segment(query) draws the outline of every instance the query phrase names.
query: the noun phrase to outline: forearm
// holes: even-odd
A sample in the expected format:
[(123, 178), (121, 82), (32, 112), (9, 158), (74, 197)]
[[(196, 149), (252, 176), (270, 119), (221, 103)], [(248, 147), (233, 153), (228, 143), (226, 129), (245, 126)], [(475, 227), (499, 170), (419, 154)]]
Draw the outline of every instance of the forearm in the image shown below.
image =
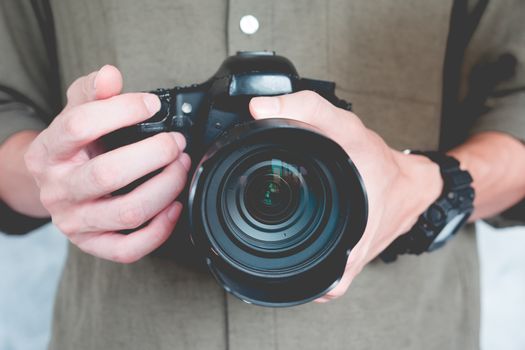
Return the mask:
[(0, 145), (0, 199), (13, 209), (23, 214), (34, 217), (47, 217), (48, 213), (41, 203), (39, 197), (39, 191), (33, 178), (29, 173), (24, 162), (24, 155), (30, 144), (39, 133), (35, 131), (23, 131), (13, 135)]
[[(473, 179), (473, 184), (476, 194), (474, 204), (475, 210), (469, 221), (491, 217), (511, 207), (525, 197), (525, 145), (511, 136), (497, 132), (485, 132), (472, 137), (463, 144), (447, 153), (459, 160), (461, 168), (469, 171)], [(409, 230), (415, 223), (419, 215), (429, 207), (439, 196), (443, 188), (443, 183), (437, 165), (424, 156), (406, 154), (393, 151), (399, 165), (400, 175), (388, 192), (387, 197), (390, 196), (392, 201), (398, 203), (395, 207), (390, 224), (395, 237)]]
[(486, 132), (474, 136), (460, 146), (448, 152), (460, 161), (462, 168), (468, 170), (473, 178), (473, 184), (476, 194), (474, 205), (475, 210), (470, 220), (483, 219), (497, 214), (517, 203), (525, 197), (525, 145), (518, 140), (508, 135), (497, 132)]

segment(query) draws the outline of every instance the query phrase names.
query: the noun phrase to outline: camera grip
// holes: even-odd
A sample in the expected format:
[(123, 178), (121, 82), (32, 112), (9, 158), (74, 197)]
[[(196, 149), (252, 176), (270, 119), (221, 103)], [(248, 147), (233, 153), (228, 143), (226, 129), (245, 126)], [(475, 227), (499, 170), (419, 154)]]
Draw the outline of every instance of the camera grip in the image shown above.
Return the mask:
[(170, 90), (166, 89), (159, 89), (149, 92), (158, 96), (161, 102), (161, 106), (160, 110), (146, 121), (119, 129), (104, 136), (102, 140), (107, 150), (118, 148), (128, 144), (134, 143), (154, 135), (162, 132), (177, 131), (182, 132), (186, 136), (187, 130), (184, 130), (184, 123), (177, 123), (176, 120), (177, 119), (173, 112), (172, 96)]

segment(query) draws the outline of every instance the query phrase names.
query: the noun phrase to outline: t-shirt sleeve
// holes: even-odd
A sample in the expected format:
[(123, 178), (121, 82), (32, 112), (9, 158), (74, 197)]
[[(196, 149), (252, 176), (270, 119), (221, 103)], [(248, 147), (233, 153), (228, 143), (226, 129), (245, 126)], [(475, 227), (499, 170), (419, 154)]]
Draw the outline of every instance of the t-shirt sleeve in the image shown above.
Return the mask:
[[(1, 59), (0, 70), (0, 144), (17, 132), (24, 130), (42, 130), (56, 113), (59, 106), (58, 76), (54, 49), (52, 44), (53, 26), (49, 16), (50, 12), (46, 10), (46, 1), (29, 1), (7, 0), (0, 2), (0, 55)], [(0, 231), (8, 233), (24, 233), (40, 225), (45, 221), (28, 218), (13, 211), (4, 203), (0, 203)]]
[[(496, 131), (506, 133), (525, 143), (525, 29), (523, 18), (525, 11), (525, 2), (520, 0), (500, 0), (487, 2), (486, 8), (474, 33), (466, 49), (462, 74), (461, 92), (466, 111), (471, 114), (472, 123), (469, 131), (470, 135), (487, 131)], [(525, 200), (499, 216), (486, 220), (494, 226), (501, 227), (525, 223)]]

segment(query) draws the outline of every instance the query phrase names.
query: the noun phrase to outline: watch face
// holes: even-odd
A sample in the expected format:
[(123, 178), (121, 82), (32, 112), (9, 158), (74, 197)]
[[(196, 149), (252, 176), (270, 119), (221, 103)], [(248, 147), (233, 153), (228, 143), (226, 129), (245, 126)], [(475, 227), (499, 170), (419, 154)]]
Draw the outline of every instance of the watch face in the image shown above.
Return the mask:
[(456, 216), (448, 222), (442, 230), (437, 236), (431, 244), (428, 249), (428, 251), (432, 251), (439, 248), (444, 245), (446, 241), (452, 237), (463, 225), (469, 216), (469, 213), (463, 213)]

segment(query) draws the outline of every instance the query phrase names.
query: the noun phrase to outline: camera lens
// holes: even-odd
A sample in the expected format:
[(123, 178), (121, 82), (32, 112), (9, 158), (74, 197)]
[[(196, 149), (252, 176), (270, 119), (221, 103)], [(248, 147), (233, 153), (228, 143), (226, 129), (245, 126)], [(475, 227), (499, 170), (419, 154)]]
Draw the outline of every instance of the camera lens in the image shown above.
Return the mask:
[(193, 242), (206, 258), (209, 269), (226, 290), (248, 302), (269, 306), (287, 306), (300, 304), (316, 298), (335, 286), (343, 274), (348, 254), (363, 234), (367, 216), (366, 194), (357, 171), (342, 148), (333, 141), (313, 131), (309, 125), (298, 122), (280, 119), (266, 119), (239, 125), (225, 133), (213, 144), (198, 166), (190, 187), (189, 206)]
[(273, 159), (270, 166), (264, 166), (246, 182), (248, 183), (244, 192), (244, 201), (248, 213), (256, 220), (264, 224), (270, 225), (282, 223), (291, 217), (297, 209), (300, 198), (300, 193), (301, 179), (297, 169), (293, 165), (285, 163), (278, 159)]

